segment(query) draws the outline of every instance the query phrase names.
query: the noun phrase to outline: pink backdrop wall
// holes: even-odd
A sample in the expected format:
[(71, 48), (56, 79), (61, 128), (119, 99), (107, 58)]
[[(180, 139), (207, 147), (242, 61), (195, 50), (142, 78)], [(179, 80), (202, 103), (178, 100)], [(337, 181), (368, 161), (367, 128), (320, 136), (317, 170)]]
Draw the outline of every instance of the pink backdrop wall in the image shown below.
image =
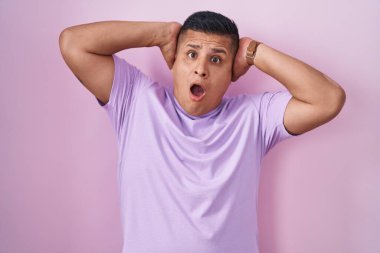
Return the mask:
[[(116, 140), (105, 112), (97, 104), (95, 99), (76, 79), (66, 66), (59, 52), (58, 37), (63, 28), (77, 24), (105, 20), (118, 20), (183, 21), (191, 12), (207, 9), (223, 13), (236, 21), (242, 36), (251, 36), (304, 61), (330, 76), (343, 86), (347, 95), (347, 101), (341, 113), (332, 121), (297, 138), (293, 138), (277, 145), (264, 160), (261, 177), (259, 207), (260, 248), (262, 253), (380, 253), (380, 159), (379, 146), (380, 104), (379, 100), (380, 88), (379, 68), (380, 64), (380, 4), (378, 0), (331, 1), (325, 0), (308, 2), (300, 0), (282, 1), (252, 1), (236, 0), (227, 2), (196, 0), (186, 2), (173, 0), (151, 1), (142, 0), (136, 1), (42, 0), (38, 1), (2, 0), (0, 4), (0, 245), (0, 253), (37, 253), (121, 252), (121, 232), (116, 184), (116, 167), (117, 151)], [(126, 50), (119, 53), (159, 81), (169, 82), (171, 77), (157, 48)], [(285, 89), (278, 82), (255, 69), (251, 70), (227, 91), (229, 95)]]

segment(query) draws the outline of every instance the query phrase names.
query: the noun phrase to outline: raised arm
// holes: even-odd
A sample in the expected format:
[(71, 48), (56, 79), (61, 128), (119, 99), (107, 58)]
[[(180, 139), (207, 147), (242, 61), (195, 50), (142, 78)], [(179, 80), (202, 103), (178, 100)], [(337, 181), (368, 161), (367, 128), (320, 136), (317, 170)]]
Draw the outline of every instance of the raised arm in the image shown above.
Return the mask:
[[(341, 111), (346, 99), (345, 91), (339, 84), (324, 74), (307, 64), (297, 59), (268, 46), (263, 43), (258, 46), (254, 60), (255, 66), (262, 71), (274, 78), (287, 88), (293, 97), (289, 102), (284, 115), (284, 125), (287, 130), (294, 134), (301, 134), (311, 130), (331, 120)], [(251, 40), (250, 38), (241, 38), (240, 43), (239, 50), (235, 59), (233, 80), (237, 80), (242, 75), (250, 68), (245, 58), (245, 52)]]
[(176, 45), (177, 35), (180, 28), (180, 24), (175, 22), (143, 22), (121, 21), (103, 21), (69, 27), (62, 31), (59, 38), (59, 44), (62, 55), (66, 63), (73, 73), (86, 88), (103, 103), (107, 103), (110, 95), (113, 80), (114, 70), (114, 63), (112, 58), (112, 54), (128, 48), (146, 47), (158, 46), (160, 49), (170, 69), (174, 61)]

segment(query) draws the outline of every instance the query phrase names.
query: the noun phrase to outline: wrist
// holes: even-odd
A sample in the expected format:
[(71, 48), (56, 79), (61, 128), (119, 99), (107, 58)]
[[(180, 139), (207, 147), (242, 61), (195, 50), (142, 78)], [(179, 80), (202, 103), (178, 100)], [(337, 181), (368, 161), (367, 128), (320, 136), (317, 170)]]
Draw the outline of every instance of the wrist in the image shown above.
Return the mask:
[(174, 40), (176, 40), (179, 30), (180, 24), (176, 22), (161, 22), (159, 27), (157, 27), (156, 34), (154, 35), (154, 39), (153, 46), (157, 46), (161, 48)]

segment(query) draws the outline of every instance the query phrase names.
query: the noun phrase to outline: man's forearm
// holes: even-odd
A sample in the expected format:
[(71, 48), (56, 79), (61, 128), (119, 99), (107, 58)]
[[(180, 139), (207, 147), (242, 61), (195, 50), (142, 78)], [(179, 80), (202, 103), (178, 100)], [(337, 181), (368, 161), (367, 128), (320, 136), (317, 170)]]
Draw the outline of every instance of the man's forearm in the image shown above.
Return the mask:
[(256, 67), (274, 78), (284, 85), (291, 93), (296, 98), (304, 102), (315, 105), (334, 106), (337, 100), (344, 100), (344, 90), (334, 81), (319, 71), (305, 63), (270, 47), (264, 44), (258, 46), (254, 62)]
[(67, 28), (61, 33), (60, 40), (66, 48), (73, 48), (83, 50), (87, 52), (102, 55), (111, 55), (124, 49), (142, 47), (160, 46), (160, 44), (164, 42), (165, 37), (168, 33), (167, 28), (168, 23), (162, 22), (144, 22), (122, 21), (102, 21), (74, 26)]

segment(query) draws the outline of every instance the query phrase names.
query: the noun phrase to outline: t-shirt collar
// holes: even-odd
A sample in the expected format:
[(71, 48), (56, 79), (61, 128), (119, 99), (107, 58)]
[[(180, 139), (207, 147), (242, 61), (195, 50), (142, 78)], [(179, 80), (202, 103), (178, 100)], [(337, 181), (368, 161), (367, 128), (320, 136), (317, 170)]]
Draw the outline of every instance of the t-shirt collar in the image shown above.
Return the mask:
[(182, 114), (189, 118), (194, 119), (199, 119), (211, 117), (217, 114), (220, 110), (224, 101), (224, 99), (222, 99), (221, 103), (215, 108), (209, 112), (198, 116), (194, 116), (187, 113), (182, 107), (179, 103), (174, 95), (174, 90), (173, 86), (170, 86), (170, 95), (174, 103), (176, 110), (181, 112), (181, 114)]

